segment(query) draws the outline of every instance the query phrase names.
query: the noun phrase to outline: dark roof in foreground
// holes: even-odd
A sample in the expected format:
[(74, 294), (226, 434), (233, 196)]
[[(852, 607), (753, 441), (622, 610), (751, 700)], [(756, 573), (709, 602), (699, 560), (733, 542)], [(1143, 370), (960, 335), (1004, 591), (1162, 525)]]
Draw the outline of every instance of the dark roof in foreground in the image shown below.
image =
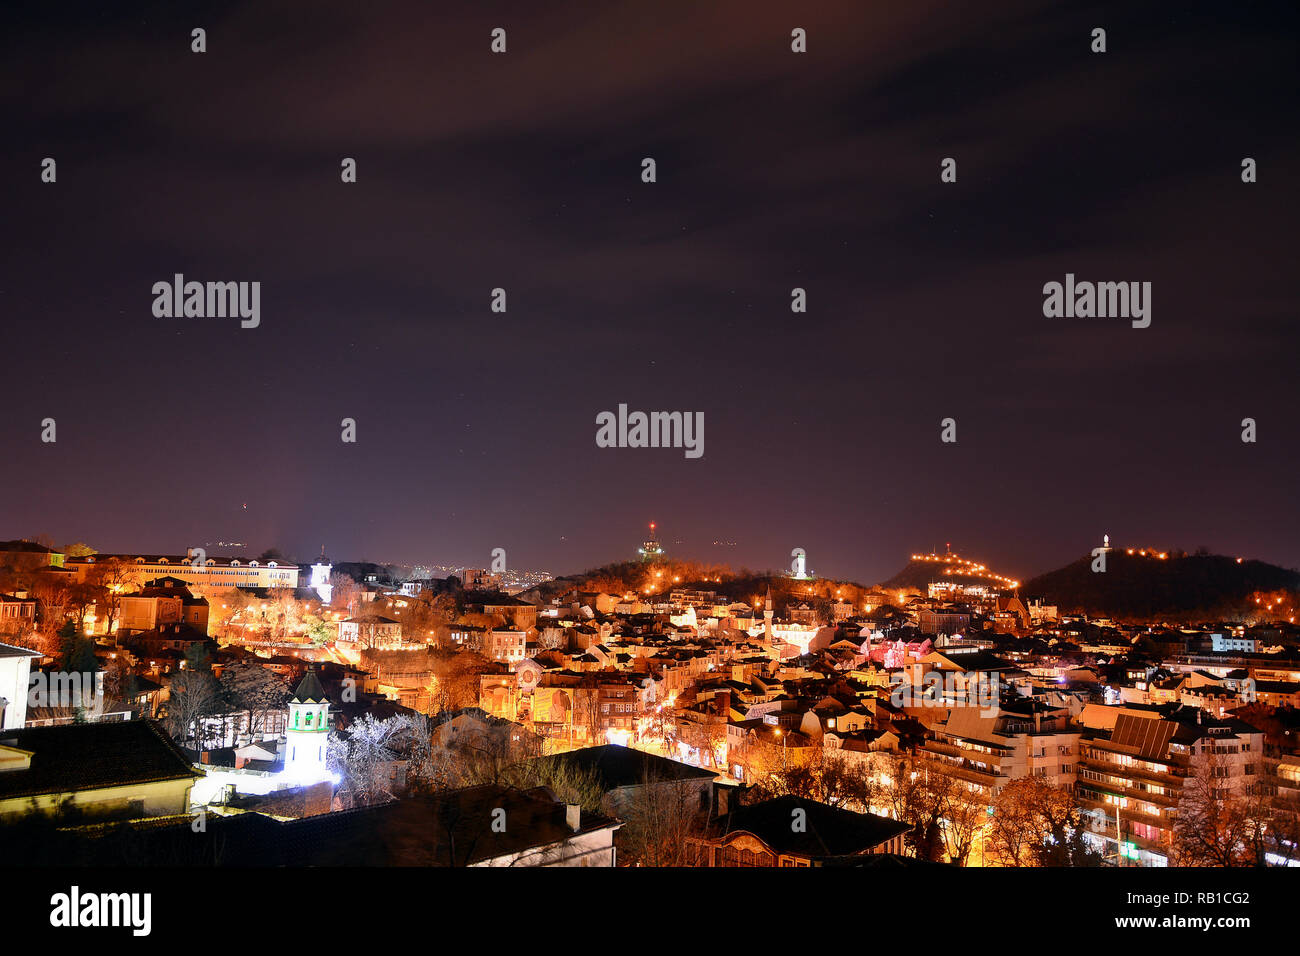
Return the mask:
[[(524, 791), (495, 785), (485, 785), (435, 795), (281, 821), (257, 812), (207, 816), (205, 830), (195, 834), (190, 817), (181, 816), (64, 830), (54, 835), (38, 830), (39, 840), (15, 849), (15, 858), (42, 865), (50, 854), (62, 866), (71, 860), (88, 865), (118, 864), (125, 860), (147, 864), (219, 866), (465, 866), (536, 850), (525, 862), (548, 863), (552, 847), (577, 835), (618, 828), (619, 821), (583, 810), (576, 833), (566, 822), (566, 807), (544, 788)], [(504, 809), (508, 825), (502, 833), (492, 826), (494, 810)], [(591, 860), (594, 865), (610, 865), (607, 853)]]
[(127, 721), (75, 724), (9, 730), (0, 733), (0, 744), (33, 753), (29, 769), (0, 772), (0, 799), (190, 778), (202, 776), (160, 727), (149, 719)]
[[(716, 840), (742, 832), (753, 834), (778, 853), (786, 853), (818, 859), (848, 856), (864, 853), (909, 830), (909, 826), (896, 820), (867, 813), (859, 813), (795, 796), (784, 796), (737, 808), (711, 823), (709, 835)], [(804, 811), (805, 829), (797, 833), (791, 825), (796, 808)]]
[(614, 744), (609, 744), (576, 750), (536, 759), (551, 762), (561, 761), (573, 764), (584, 770), (594, 771), (602, 779), (607, 790), (630, 786), (639, 786), (649, 780), (669, 781), (714, 778), (718, 775), (714, 772), (650, 753)]

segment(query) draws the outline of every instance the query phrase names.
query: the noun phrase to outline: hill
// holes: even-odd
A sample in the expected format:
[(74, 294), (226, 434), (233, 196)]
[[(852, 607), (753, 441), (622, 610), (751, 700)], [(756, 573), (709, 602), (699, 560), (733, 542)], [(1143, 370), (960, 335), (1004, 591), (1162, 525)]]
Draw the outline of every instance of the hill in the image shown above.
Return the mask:
[(1020, 583), (1014, 579), (997, 573), (980, 563), (950, 552), (944, 555), (932, 554), (914, 554), (902, 570), (880, 585), (886, 589), (915, 589), (924, 593), (930, 584), (948, 581), (964, 585), (983, 585), (993, 590), (1012, 590)]
[(1061, 568), (1032, 578), (1020, 590), (1028, 598), (1041, 597), (1046, 603), (1058, 605), (1063, 612), (1080, 612), (1123, 620), (1145, 620), (1155, 618), (1189, 621), (1208, 620), (1268, 620), (1290, 616), (1300, 590), (1300, 573), (1259, 561), (1238, 559), (1220, 555), (1168, 553), (1163, 559), (1159, 553), (1131, 554), (1117, 548), (1108, 553), (1105, 573), (1092, 572), (1090, 555)]
[(779, 610), (788, 604), (807, 603), (811, 606), (836, 599), (857, 603), (867, 589), (857, 582), (828, 579), (797, 580), (773, 571), (734, 570), (724, 565), (668, 560), (652, 563), (622, 562), (576, 574), (557, 577), (517, 595), (522, 600), (542, 604), (571, 589), (598, 591), (619, 595), (629, 592), (638, 593), (652, 600), (676, 590), (713, 591), (730, 599), (750, 602), (763, 597), (769, 587)]

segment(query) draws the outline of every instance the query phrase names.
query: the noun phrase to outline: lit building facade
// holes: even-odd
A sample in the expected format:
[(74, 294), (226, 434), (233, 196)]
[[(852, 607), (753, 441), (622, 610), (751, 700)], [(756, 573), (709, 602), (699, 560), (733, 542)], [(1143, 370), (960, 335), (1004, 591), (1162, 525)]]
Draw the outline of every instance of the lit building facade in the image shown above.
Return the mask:
[(164, 577), (177, 578), (187, 585), (221, 588), (294, 588), (298, 587), (299, 567), (293, 563), (206, 557), (199, 560), (183, 555), (96, 554), (91, 556), (66, 558), (65, 567), (76, 572), (78, 583), (85, 583), (104, 562), (116, 558), (135, 569), (143, 580)]

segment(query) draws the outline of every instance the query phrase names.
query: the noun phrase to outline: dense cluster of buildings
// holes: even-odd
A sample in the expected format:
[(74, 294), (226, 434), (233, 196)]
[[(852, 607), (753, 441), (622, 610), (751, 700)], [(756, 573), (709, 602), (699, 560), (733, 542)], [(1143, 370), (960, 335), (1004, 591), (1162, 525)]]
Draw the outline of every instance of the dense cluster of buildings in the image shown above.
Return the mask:
[[(1300, 633), (1288, 623), (1175, 627), (1086, 619), (990, 586), (983, 564), (929, 589), (856, 590), (852, 600), (805, 577), (772, 578), (760, 594), (740, 594), (721, 577), (670, 588), (503, 593), (484, 572), (442, 589), (437, 579), (340, 581), (323, 554), (302, 583), (292, 561), (63, 553), (26, 542), (0, 543), (0, 825), (39, 812), (62, 819), (62, 830), (92, 856), (113, 846), (93, 835), (96, 818), (150, 821), (139, 839), (176, 857), (199, 813), (226, 847), (221, 863), (276, 859), (282, 848), (328, 832), (330, 852), (449, 813), (455, 824), (438, 839), (401, 851), (441, 865), (613, 865), (630, 862), (725, 866), (861, 865), (876, 857), (993, 864), (995, 810), (1028, 780), (1069, 802), (1071, 830), (1104, 864), (1162, 866), (1182, 862), (1179, 823), (1211, 802), (1279, 814), (1300, 802)], [(976, 810), (969, 838), (944, 844), (910, 816), (914, 781)], [(469, 831), (504, 800), (535, 829), (477, 840)], [(648, 839), (643, 822), (671, 799), (690, 812), (670, 839)], [(1273, 840), (1256, 862), (1300, 864), (1293, 841)], [(643, 573), (662, 578), (652, 535)], [(829, 766), (858, 785), (836, 788)], [(494, 765), (485, 783), (465, 769)], [(952, 809), (930, 829), (955, 826)]]

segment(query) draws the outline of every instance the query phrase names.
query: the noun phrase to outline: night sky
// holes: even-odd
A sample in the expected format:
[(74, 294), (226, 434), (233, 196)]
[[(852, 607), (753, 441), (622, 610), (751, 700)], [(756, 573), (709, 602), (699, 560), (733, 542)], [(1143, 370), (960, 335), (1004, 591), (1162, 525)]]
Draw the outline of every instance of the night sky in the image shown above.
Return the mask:
[[(0, 271), (6, 411), (0, 419), (0, 538), (45, 534), (111, 551), (173, 551), (225, 539), (305, 557), (482, 565), (502, 546), (511, 566), (565, 573), (632, 556), (648, 521), (657, 521), (671, 556), (784, 569), (799, 545), (816, 573), (871, 582), (891, 575), (913, 551), (952, 546), (1020, 578), (1073, 560), (1101, 542), (1213, 551), (1299, 565), (1297, 490), (1297, 12), (1293, 3), (1114, 4), (897, 2), (359, 3), (257, 3), (44, 5), (4, 15), (0, 174), (5, 250)], [(623, 403), (635, 410), (703, 411), (706, 451), (596, 448), (595, 415)], [(1152, 322), (1044, 317), (1042, 286), (1070, 272), (1084, 280), (1152, 282)], [(226, 318), (155, 318), (151, 286), (179, 272), (196, 281), (261, 281), (261, 327)], [(956, 418), (958, 443), (940, 443), (940, 419)], [(492, 288), (507, 289), (508, 313), (489, 312)], [(190, 29), (207, 29), (207, 53), (190, 53)], [(808, 314), (790, 312), (794, 286), (807, 288)], [(340, 182), (342, 158), (357, 158), (358, 183)], [(958, 160), (958, 182), (940, 183), (942, 158)], [(1241, 182), (1242, 157), (1258, 160), (1258, 183)], [(790, 52), (792, 28), (807, 29), (808, 53)], [(1108, 53), (1089, 52), (1095, 26), (1107, 29)], [(1245, 416), (1258, 420), (1258, 443), (1240, 441)], [(645, 156), (657, 159), (658, 183), (640, 182)], [(488, 49), (496, 26), (507, 29), (507, 54)], [(357, 420), (357, 443), (340, 441), (342, 418)], [(57, 183), (39, 180), (45, 156), (57, 159)], [(40, 441), (45, 417), (57, 420), (57, 443)]]

